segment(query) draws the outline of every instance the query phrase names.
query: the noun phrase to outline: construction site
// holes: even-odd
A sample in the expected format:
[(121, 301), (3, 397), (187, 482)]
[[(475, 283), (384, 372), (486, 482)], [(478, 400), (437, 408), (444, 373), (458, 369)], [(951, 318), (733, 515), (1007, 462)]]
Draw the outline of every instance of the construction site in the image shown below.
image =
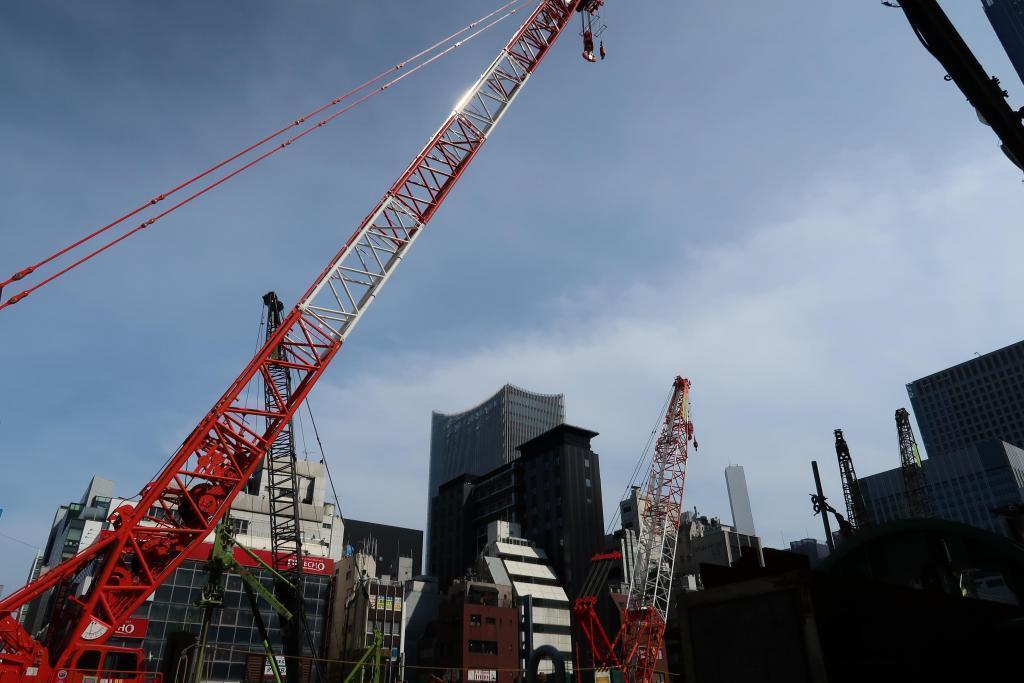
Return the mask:
[(464, 0), (449, 3), (256, 3), (17, 3), (0, 10), (0, 82), (11, 101), (0, 122), (6, 146), (0, 252), (0, 323), (6, 386), (0, 416), (0, 683), (675, 683), (1013, 680), (1024, 673), (1024, 370), (1019, 273), (1024, 146), (1024, 0), (860, 0), (856, 3), (627, 3), (620, 0)]

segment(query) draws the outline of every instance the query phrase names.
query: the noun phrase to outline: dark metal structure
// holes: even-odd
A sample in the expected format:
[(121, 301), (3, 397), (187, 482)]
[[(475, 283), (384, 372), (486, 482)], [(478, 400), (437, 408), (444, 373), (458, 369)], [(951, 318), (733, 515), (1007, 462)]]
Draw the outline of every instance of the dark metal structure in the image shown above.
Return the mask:
[(927, 482), (920, 453), (910, 424), (909, 413), (905, 408), (899, 408), (894, 415), (897, 427), (901, 460), (901, 469), (904, 481), (908, 517), (931, 517), (931, 512), (927, 489)]
[[(299, 501), (299, 481), (296, 469), (296, 457), (293, 426), (290, 420), (280, 430), (268, 450), (265, 462), (270, 513), (272, 549), (277, 569), (284, 579), (275, 581), (275, 595), (293, 616), (281, 623), (283, 653), (286, 661), (287, 678), (290, 683), (304, 682), (302, 659), (303, 644), (306, 639), (303, 571)], [(264, 375), (265, 406), (272, 406), (290, 402), (292, 393), (291, 371), (284, 363), (269, 365)], [(266, 338), (268, 343), (273, 339), (282, 321), (283, 304), (274, 292), (269, 292), (262, 297), (266, 310)], [(272, 357), (285, 360), (280, 346), (272, 352)]]
[(1008, 93), (1001, 88), (999, 79), (991, 76), (986, 72), (942, 9), (937, 0), (899, 0), (898, 3), (884, 3), (902, 9), (921, 43), (943, 67), (947, 72), (946, 79), (954, 82), (974, 107), (982, 122), (990, 126), (1002, 143), (1001, 148), (1008, 158), (1020, 168), (1024, 169), (1024, 124), (1022, 120), (1022, 111), (1012, 109), (1006, 101)]
[(847, 520), (853, 529), (865, 527), (870, 525), (869, 514), (860, 490), (860, 486), (855, 472), (851, 454), (841, 429), (834, 430), (836, 452), (841, 475), (844, 498), (847, 512)]

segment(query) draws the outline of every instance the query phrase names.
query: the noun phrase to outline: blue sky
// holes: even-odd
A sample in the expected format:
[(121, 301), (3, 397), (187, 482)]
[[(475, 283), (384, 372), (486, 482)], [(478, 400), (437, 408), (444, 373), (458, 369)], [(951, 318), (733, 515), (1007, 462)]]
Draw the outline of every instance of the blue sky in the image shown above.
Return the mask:
[[(757, 528), (769, 545), (821, 533), (809, 505), (811, 458), (821, 461), (829, 494), (839, 496), (831, 429), (843, 426), (861, 475), (898, 465), (893, 411), (906, 403), (905, 382), (1020, 339), (1021, 176), (910, 31), (902, 14), (876, 3), (746, 2), (631, 3), (609, 0), (606, 62), (585, 64), (576, 35), (564, 35), (333, 364), (311, 399), (346, 516), (423, 528), (431, 410), (456, 411), (477, 403), (506, 381), (543, 392), (565, 392), (569, 421), (598, 431), (606, 512), (612, 511), (676, 373), (692, 377), (700, 453), (691, 463), (685, 504), (728, 518), (723, 470), (730, 462), (745, 465)], [(0, 315), (5, 390), (0, 398), (0, 533), (0, 585), (21, 585), (34, 550), (9, 538), (42, 545), (55, 507), (79, 496), (93, 472), (114, 480), (122, 494), (138, 492), (253, 353), (263, 293), (271, 288), (292, 303), (436, 128), (514, 28), (510, 21), (91, 264)], [(0, 269), (14, 271), (493, 8), (499, 1), (443, 2), (5, 3), (0, 12), (0, 141)], [(947, 10), (990, 71), (1002, 77), (1015, 107), (1024, 104), (1024, 93), (977, 2), (947, 3)]]

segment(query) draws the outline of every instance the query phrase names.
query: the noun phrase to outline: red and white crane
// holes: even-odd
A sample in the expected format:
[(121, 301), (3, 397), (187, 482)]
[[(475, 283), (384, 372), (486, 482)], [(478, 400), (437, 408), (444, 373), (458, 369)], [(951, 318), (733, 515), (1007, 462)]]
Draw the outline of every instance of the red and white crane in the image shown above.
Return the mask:
[(682, 517), (685, 478), (690, 441), (696, 447), (690, 411), (690, 380), (676, 376), (660, 433), (656, 442), (642, 498), (639, 535), (628, 593), (619, 631), (613, 639), (607, 635), (597, 615), (598, 591), (604, 589), (602, 576), (607, 577), (607, 563), (622, 559), (619, 552), (595, 556), (595, 570), (574, 606), (577, 623), (590, 647), (593, 665), (598, 668), (620, 669), (629, 683), (651, 683), (659, 660), (663, 657), (664, 635), (667, 622), (679, 530)]
[[(143, 488), (135, 505), (122, 506), (110, 515), (112, 530), (104, 532), (94, 544), (0, 602), (0, 683), (38, 681), (74, 683), (85, 653), (91, 662), (106, 650), (102, 644), (210, 534), (347, 338), (528, 80), (577, 11), (588, 12), (601, 4), (600, 0), (542, 0), (422, 150), (335, 255), (271, 336), (173, 455), (159, 475)], [(11, 615), (51, 589), (58, 589), (59, 601), (44, 642), (37, 642)], [(273, 375), (283, 369), (293, 373), (291, 396), (274, 391)], [(268, 386), (266, 407), (249, 407), (243, 399), (250, 390), (257, 396)]]

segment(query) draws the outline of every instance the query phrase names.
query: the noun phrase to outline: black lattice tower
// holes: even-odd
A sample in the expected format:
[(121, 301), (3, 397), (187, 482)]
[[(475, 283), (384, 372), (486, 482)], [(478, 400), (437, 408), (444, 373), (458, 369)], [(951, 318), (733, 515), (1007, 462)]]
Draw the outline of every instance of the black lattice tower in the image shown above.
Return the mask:
[(904, 479), (907, 510), (909, 517), (931, 517), (931, 512), (927, 489), (927, 482), (920, 453), (910, 423), (909, 412), (904, 408), (899, 408), (895, 414), (899, 441), (901, 461), (901, 471)]
[(871, 523), (854, 467), (851, 454), (841, 429), (834, 430), (836, 452), (841, 475), (843, 491), (847, 512), (847, 519), (853, 529), (869, 527)]
[[(275, 567), (288, 581), (275, 581), (275, 594), (294, 617), (281, 624), (283, 646), (289, 681), (304, 681), (301, 658), (303, 649), (305, 617), (299, 486), (293, 428), (290, 420), (280, 431), (270, 446), (265, 462), (269, 503), (272, 550), (275, 558)], [(269, 412), (290, 402), (292, 388), (291, 373), (286, 364), (289, 360), (286, 348), (282, 345), (273, 350), (273, 356), (282, 363), (271, 365), (264, 374), (264, 394), (265, 406)], [(262, 296), (267, 310), (266, 339), (271, 340), (281, 324), (284, 305), (273, 291)]]

